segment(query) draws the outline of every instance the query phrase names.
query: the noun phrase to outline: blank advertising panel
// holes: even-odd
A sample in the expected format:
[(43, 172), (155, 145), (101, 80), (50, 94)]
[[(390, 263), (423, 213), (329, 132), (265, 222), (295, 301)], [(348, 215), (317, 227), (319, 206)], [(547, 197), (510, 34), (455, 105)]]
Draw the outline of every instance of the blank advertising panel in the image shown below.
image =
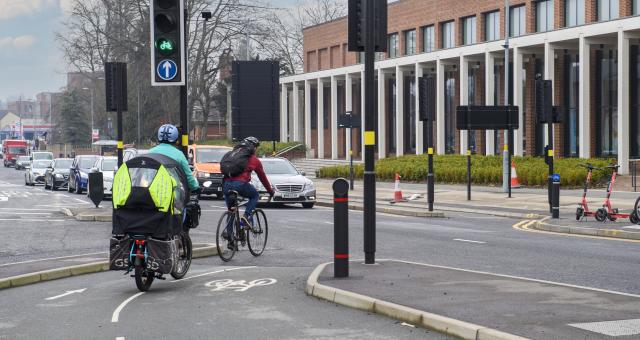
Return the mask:
[(279, 63), (272, 61), (234, 61), (232, 67), (232, 138), (237, 141), (249, 136), (253, 136), (263, 141), (280, 141), (280, 112), (279, 89)]

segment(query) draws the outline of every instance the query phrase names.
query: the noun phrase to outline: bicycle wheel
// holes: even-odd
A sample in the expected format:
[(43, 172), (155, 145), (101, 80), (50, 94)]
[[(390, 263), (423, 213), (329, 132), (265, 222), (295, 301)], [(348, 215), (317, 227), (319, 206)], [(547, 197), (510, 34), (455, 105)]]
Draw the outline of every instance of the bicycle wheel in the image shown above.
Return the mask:
[(634, 211), (636, 214), (637, 219), (639, 220), (636, 224), (640, 224), (640, 201), (640, 197), (638, 197), (634, 205)]
[(237, 228), (236, 224), (238, 223), (236, 220), (234, 213), (227, 211), (222, 215), (220, 219), (217, 227), (216, 238), (216, 245), (218, 254), (221, 259), (226, 262), (230, 261), (235, 254), (237, 246), (233, 247), (233, 249), (229, 249), (227, 245), (228, 241), (222, 237), (222, 233), (226, 230), (228, 223), (233, 223), (233, 227), (234, 226), (232, 235), (228, 235), (228, 238), (234, 239)]
[(190, 267), (191, 262), (192, 258), (192, 243), (190, 237), (188, 233), (183, 231), (179, 236), (180, 238), (178, 253), (179, 252), (175, 270), (171, 272), (171, 276), (175, 279), (180, 279), (184, 277)]
[(145, 292), (149, 290), (154, 279), (154, 271), (147, 271), (143, 266), (137, 265), (139, 266), (135, 266), (135, 280), (137, 288), (141, 291)]
[(253, 218), (253, 230), (247, 232), (247, 236), (248, 246), (249, 250), (253, 256), (260, 256), (263, 252), (266, 246), (268, 234), (268, 224), (266, 216), (263, 210), (259, 209), (255, 209), (252, 214)]

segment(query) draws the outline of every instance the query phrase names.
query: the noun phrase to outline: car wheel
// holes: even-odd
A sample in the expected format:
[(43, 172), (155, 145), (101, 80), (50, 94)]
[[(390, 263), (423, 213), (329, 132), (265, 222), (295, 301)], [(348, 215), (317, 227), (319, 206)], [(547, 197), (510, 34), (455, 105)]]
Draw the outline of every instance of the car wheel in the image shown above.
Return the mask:
[(306, 209), (310, 209), (313, 208), (315, 203), (302, 203), (302, 207)]
[(82, 194), (82, 190), (83, 191), (80, 184), (79, 183), (79, 179), (77, 178), (76, 177), (74, 191), (77, 194)]

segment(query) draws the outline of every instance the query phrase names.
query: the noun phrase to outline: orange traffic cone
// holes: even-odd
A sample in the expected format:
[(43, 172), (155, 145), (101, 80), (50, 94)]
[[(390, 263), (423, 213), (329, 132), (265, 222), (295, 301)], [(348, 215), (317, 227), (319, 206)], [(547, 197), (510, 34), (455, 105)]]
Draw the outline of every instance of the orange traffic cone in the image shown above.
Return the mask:
[(397, 173), (395, 175), (395, 186), (393, 203), (404, 202), (405, 202), (400, 187), (400, 180), (401, 176)]
[(517, 175), (515, 162), (512, 159), (511, 170), (511, 179), (510, 177), (511, 183), (511, 187), (513, 188), (517, 188), (521, 187), (520, 183), (519, 183)]

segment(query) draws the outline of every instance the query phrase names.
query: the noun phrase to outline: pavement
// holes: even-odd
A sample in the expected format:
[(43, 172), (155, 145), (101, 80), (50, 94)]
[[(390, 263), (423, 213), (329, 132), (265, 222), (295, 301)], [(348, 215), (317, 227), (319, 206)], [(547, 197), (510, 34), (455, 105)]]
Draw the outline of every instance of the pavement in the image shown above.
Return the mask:
[(614, 336), (621, 339), (637, 339), (640, 335), (640, 295), (629, 294), (540, 280), (404, 261), (382, 260), (374, 265), (367, 265), (357, 262), (350, 262), (350, 276), (346, 278), (333, 278), (333, 264), (319, 267), (317, 281), (312, 276), (307, 283), (307, 293), (340, 304), (389, 316), (399, 320), (468, 339), (517, 339), (521, 337), (536, 339), (599, 339)]

